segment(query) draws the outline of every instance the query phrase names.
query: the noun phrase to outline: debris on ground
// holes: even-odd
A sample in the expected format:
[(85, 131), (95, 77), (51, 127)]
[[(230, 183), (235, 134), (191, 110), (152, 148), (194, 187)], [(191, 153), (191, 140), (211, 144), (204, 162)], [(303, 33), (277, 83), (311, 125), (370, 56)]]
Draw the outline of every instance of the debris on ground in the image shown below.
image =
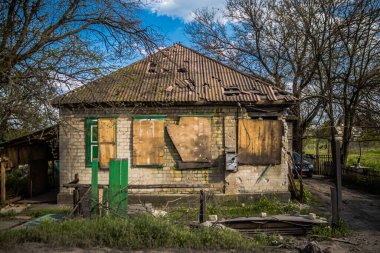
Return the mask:
[(308, 215), (293, 216), (287, 215), (281, 215), (269, 216), (261, 215), (264, 217), (244, 217), (236, 218), (220, 221), (220, 225), (221, 224), (225, 226), (236, 230), (249, 236), (254, 234), (263, 233), (267, 233), (289, 235), (302, 235), (310, 233), (312, 231), (312, 227), (316, 225), (328, 225), (327, 219), (319, 217), (314, 214), (310, 214)]
[(41, 225), (44, 222), (56, 222), (63, 221), (65, 217), (65, 214), (47, 214), (40, 217), (34, 219), (22, 224), (19, 226), (12, 228), (15, 229), (29, 227), (33, 227)]
[(301, 253), (322, 253), (322, 251), (320, 247), (316, 241), (312, 241), (306, 245), (304, 249), (302, 249)]
[(23, 205), (15, 204), (10, 204), (0, 209), (0, 213), (3, 214), (4, 214), (8, 213), (13, 212), (17, 214), (23, 212), (27, 207), (28, 209), (28, 205), (21, 204)]

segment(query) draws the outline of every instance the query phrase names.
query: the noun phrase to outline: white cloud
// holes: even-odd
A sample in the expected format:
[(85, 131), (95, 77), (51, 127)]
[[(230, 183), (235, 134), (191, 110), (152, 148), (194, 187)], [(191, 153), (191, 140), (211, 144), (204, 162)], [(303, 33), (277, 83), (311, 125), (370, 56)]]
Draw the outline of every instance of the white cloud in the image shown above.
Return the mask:
[(183, 20), (187, 23), (192, 21), (194, 17), (194, 11), (206, 7), (220, 9), (221, 11), (224, 9), (225, 1), (223, 0), (148, 0), (148, 7), (152, 12), (162, 16), (165, 15), (174, 18), (179, 18)]

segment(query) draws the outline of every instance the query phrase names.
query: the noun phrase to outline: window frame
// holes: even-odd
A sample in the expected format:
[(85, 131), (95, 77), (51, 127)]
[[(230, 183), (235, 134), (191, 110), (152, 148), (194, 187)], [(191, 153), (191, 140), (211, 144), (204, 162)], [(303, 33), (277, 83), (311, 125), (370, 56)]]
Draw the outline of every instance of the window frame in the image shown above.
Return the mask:
[[(97, 139), (96, 143), (97, 144), (92, 144), (92, 126), (96, 125), (97, 131), (98, 129), (98, 119), (105, 118), (111, 118), (115, 119), (115, 155), (117, 158), (117, 120), (119, 116), (117, 115), (104, 115), (100, 116), (91, 116), (85, 117), (85, 168), (92, 167), (93, 154), (93, 150), (92, 147), (96, 145), (98, 148), (98, 159), (99, 157), (99, 143)], [(97, 133), (97, 138), (98, 138), (98, 131)], [(90, 122), (93, 121), (95, 122)]]

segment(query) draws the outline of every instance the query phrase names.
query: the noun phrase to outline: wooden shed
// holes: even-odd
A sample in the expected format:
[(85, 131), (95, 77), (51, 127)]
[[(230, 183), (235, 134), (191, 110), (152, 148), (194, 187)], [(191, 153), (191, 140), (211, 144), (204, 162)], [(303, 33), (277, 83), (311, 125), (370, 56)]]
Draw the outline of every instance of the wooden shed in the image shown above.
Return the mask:
[(58, 139), (58, 126), (55, 125), (9, 141), (0, 144), (1, 149), (0, 150), (1, 157), (6, 157), (8, 161), (7, 166), (8, 171), (14, 170), (20, 166), (24, 166), (28, 167), (28, 193), (29, 197), (43, 193), (48, 190), (49, 186), (52, 187), (56, 184), (54, 174), (56, 170), (57, 161), (59, 160)]

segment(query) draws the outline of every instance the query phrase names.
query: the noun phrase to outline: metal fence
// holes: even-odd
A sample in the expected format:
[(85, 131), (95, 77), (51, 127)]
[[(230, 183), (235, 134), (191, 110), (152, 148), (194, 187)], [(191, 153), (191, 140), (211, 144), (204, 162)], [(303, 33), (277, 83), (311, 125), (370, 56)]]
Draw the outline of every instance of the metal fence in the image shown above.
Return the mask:
[(332, 162), (332, 158), (331, 155), (319, 155), (312, 157), (308, 157), (309, 160), (312, 160), (314, 167), (314, 174), (319, 175), (329, 176), (333, 176)]

